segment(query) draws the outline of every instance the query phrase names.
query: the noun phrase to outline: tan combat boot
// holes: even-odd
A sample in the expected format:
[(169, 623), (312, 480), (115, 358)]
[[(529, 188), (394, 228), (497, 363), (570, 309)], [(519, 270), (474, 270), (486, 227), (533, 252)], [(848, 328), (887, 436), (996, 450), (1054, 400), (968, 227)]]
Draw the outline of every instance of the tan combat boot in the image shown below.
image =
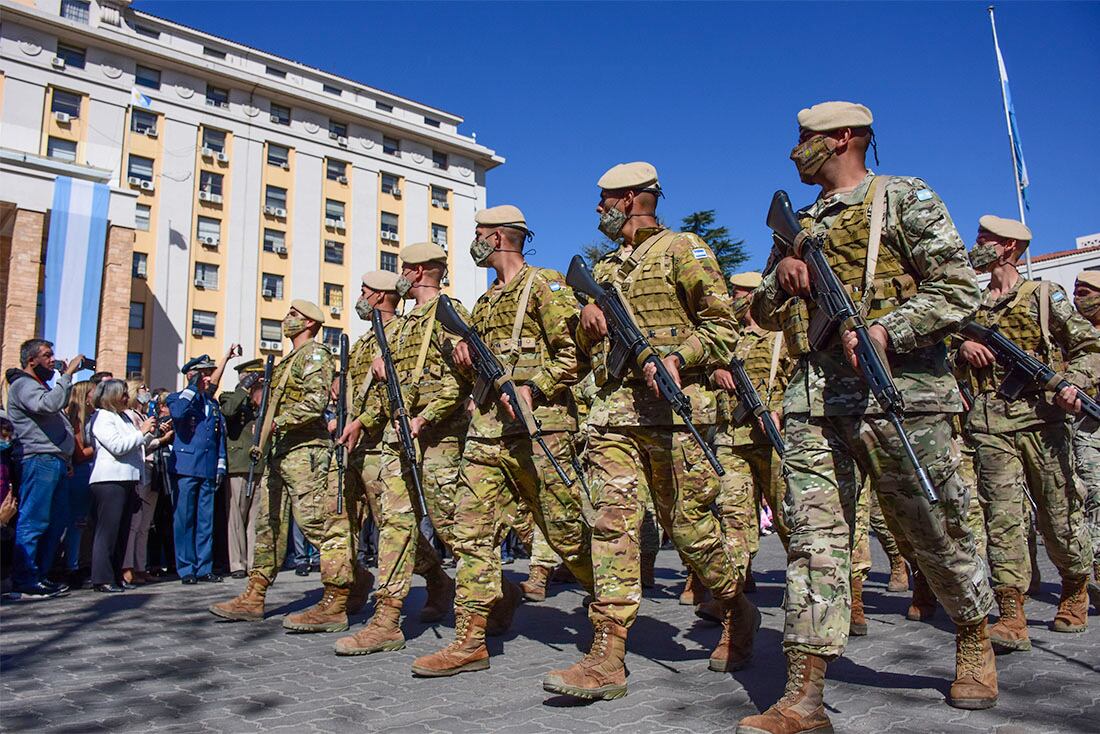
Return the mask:
[(495, 603), (488, 617), (486, 628), (486, 633), (490, 636), (500, 636), (504, 634), (510, 629), (515, 611), (522, 599), (522, 593), (517, 585), (507, 580), (502, 580), (502, 598)]
[(427, 677), (443, 677), (455, 675), (459, 673), (485, 670), (490, 667), (489, 656), (485, 643), (486, 617), (478, 615), (473, 615), (464, 610), (456, 609), (455, 640), (438, 652), (417, 658), (412, 665), (412, 670), (415, 675)]
[(891, 571), (887, 586), (888, 592), (898, 593), (908, 591), (910, 587), (907, 565), (904, 559), (901, 555), (894, 555), (890, 557)]
[(346, 607), (347, 614), (357, 614), (363, 609), (367, 602), (374, 582), (374, 576), (368, 569), (362, 568), (356, 562), (355, 566), (353, 583), (349, 591)]
[(420, 622), (433, 623), (442, 620), (452, 609), (455, 597), (455, 581), (438, 564), (429, 575), (425, 576), (426, 582), (427, 599), (418, 616)]
[(542, 566), (530, 566), (528, 578), (519, 585), (525, 599), (529, 601), (541, 601), (545, 600), (547, 592), (547, 586), (550, 574), (550, 569)]
[(283, 621), (284, 629), (294, 632), (340, 632), (349, 628), (346, 605), (350, 589), (325, 584), (323, 596), (318, 603), (302, 612), (286, 616)]
[(1063, 577), (1059, 606), (1051, 628), (1056, 632), (1071, 633), (1084, 632), (1087, 628), (1088, 600), (1086, 588), (1088, 580), (1087, 576), (1078, 577)]
[(628, 629), (608, 620), (600, 620), (595, 624), (594, 637), (590, 651), (578, 662), (567, 669), (552, 671), (543, 679), (543, 687), (546, 691), (588, 700), (597, 699), (610, 700), (623, 697), (627, 694), (625, 656), (625, 643)]
[(937, 605), (936, 597), (927, 583), (925, 576), (918, 570), (913, 568), (913, 596), (905, 617), (912, 621), (927, 621), (934, 616)]
[(252, 573), (249, 578), (248, 585), (243, 593), (231, 600), (214, 604), (209, 607), (209, 611), (213, 614), (224, 619), (235, 621), (262, 621), (264, 616), (264, 609), (266, 592), (271, 582), (259, 573)]
[(998, 686), (994, 655), (987, 627), (987, 622), (984, 618), (980, 623), (969, 625), (958, 625), (956, 633), (956, 676), (950, 688), (947, 703), (952, 707), (971, 710), (992, 708), (995, 704), (998, 696)]
[(337, 640), (334, 647), (336, 656), (344, 656), (365, 655), (379, 652), (399, 650), (405, 648), (405, 640), (400, 627), (400, 617), (403, 601), (388, 597), (384, 597), (377, 600), (375, 611), (368, 623), (354, 635), (343, 637)]
[(716, 599), (710, 599), (695, 607), (695, 615), (700, 619), (713, 624), (722, 624), (725, 616), (725, 608), (722, 602)]
[(743, 669), (753, 657), (753, 642), (762, 620), (760, 611), (747, 598), (743, 593), (739, 593), (734, 599), (724, 604), (725, 612), (722, 622), (722, 635), (709, 660), (708, 669), (718, 672), (728, 672)]
[(852, 636), (865, 636), (868, 632), (868, 626), (865, 614), (863, 602), (863, 592), (864, 578), (854, 575), (851, 579), (851, 601), (849, 634)]
[(693, 606), (697, 606), (705, 601), (709, 598), (709, 591), (693, 570), (688, 572), (684, 588), (679, 598), (679, 604)]
[(1026, 651), (1031, 649), (1024, 609), (1024, 596), (1020, 590), (1014, 587), (1002, 586), (994, 590), (1000, 616), (997, 622), (988, 628), (988, 633), (996, 652), (1007, 653), (1014, 651)]
[(832, 734), (833, 728), (824, 708), (823, 702), (826, 662), (823, 658), (798, 651), (786, 651), (788, 677), (785, 692), (782, 698), (762, 714), (746, 717), (739, 722), (736, 730), (737, 734)]
[(641, 576), (640, 574), (641, 585), (643, 589), (650, 589), (655, 587), (655, 564), (657, 557), (657, 552), (645, 551), (641, 553)]

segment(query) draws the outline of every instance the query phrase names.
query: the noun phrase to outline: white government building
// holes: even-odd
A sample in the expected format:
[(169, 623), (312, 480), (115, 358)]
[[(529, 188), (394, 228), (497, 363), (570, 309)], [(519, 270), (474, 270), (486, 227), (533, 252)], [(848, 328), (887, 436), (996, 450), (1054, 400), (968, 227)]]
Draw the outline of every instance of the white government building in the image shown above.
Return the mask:
[[(2, 255), (4, 365), (11, 366), (20, 341), (41, 332), (42, 266), (58, 176), (97, 182), (109, 186), (103, 300), (97, 343), (101, 366), (144, 376), (152, 387), (176, 387), (180, 363), (199, 353), (220, 357), (232, 342), (243, 344), (245, 357), (285, 352), (279, 323), (294, 297), (316, 301), (327, 314), (323, 340), (333, 345), (343, 331), (356, 338), (366, 327), (354, 314), (361, 273), (378, 268), (397, 270), (401, 247), (416, 242), (463, 243), (451, 260), (449, 290), (469, 304), (486, 288), (486, 271), (474, 267), (463, 246), (473, 238), (473, 212), (486, 204), (485, 174), (504, 159), (458, 130), (463, 119), (449, 112), (141, 12), (125, 0), (0, 0), (0, 232), (6, 245)], [(112, 272), (130, 248), (123, 278)], [(32, 293), (35, 272), (26, 259), (38, 262), (38, 290)]]

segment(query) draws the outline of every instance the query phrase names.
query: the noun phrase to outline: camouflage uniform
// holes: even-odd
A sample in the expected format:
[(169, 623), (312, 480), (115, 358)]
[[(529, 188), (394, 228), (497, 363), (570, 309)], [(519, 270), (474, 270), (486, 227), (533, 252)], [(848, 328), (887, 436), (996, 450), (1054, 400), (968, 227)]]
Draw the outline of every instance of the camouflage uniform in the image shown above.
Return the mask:
[[(666, 402), (653, 396), (643, 378), (629, 366), (620, 379), (608, 374), (606, 338), (592, 344), (583, 329), (578, 333), (578, 346), (592, 357), (597, 388), (589, 414), (586, 468), (595, 516), (592, 541), (596, 601), (590, 605), (589, 616), (598, 627), (604, 619), (628, 628), (635, 619), (641, 595), (638, 532), (642, 517), (641, 493), (651, 491), (659, 520), (689, 565), (718, 599), (731, 601), (740, 592), (744, 577), (726, 549), (719, 522), (709, 508), (719, 492), (719, 478)], [(595, 265), (596, 280), (619, 286), (641, 330), (660, 354), (678, 353), (683, 361), (681, 377), (685, 394), (692, 400), (693, 422), (703, 430), (717, 422), (717, 401), (706, 380), (714, 368), (728, 364), (738, 331), (722, 272), (710, 249), (695, 235), (651, 227), (635, 233), (636, 248), (615, 250)]]
[[(253, 570), (272, 582), (282, 565), (287, 545), (287, 528), (291, 514), (307, 540), (320, 551), (322, 582), (342, 589), (350, 586), (352, 578), (351, 532), (347, 514), (336, 514), (337, 490), (330, 476), (331, 440), (324, 417), (334, 373), (333, 358), (325, 347), (313, 340), (289, 353), (273, 370), (271, 384), (273, 432), (265, 470), (259, 490), (260, 508), (257, 523)], [(281, 391), (284, 376), (289, 369), (290, 373)]]
[[(474, 410), (466, 440), (460, 472), (454, 548), (458, 560), (455, 606), (475, 615), (487, 615), (496, 600), (502, 597), (499, 544), (515, 517), (529, 512), (539, 530), (583, 586), (592, 586), (592, 565), (589, 530), (583, 518), (580, 481), (567, 488), (539, 446), (531, 440), (521, 422), (511, 419), (494, 395)], [(574, 339), (579, 313), (576, 299), (560, 272), (526, 265), (507, 283), (497, 280), (475, 305), (470, 323), (510, 372), (517, 385), (537, 387), (534, 416), (541, 425), (545, 443), (568, 475), (573, 475), (573, 433), (578, 429), (570, 386), (578, 381), (579, 367)]]
[[(1093, 556), (1084, 517), (1084, 489), (1074, 480), (1073, 431), (1068, 415), (1048, 398), (1040, 386), (1027, 386), (1017, 400), (1005, 400), (995, 393), (1007, 373), (999, 364), (983, 369), (966, 366), (976, 403), (968, 415), (966, 428), (976, 448), (978, 488), (984, 502), (988, 529), (988, 551), (994, 587), (1012, 587), (1025, 594), (1030, 582), (1031, 571), (1026, 534), (1027, 512), (1022, 512), (1023, 498), (1018, 477), (1022, 474), (1037, 511), (1038, 525), (1051, 559), (1063, 577), (1081, 577), (1090, 574)], [(1060, 286), (1049, 284), (1049, 336), (1040, 327), (1040, 305), (1045, 287), (1021, 278), (1012, 288), (996, 297), (988, 292), (974, 320), (986, 326), (996, 325), (1000, 332), (1043, 361), (1060, 369), (1064, 354), (1068, 361), (1070, 381), (1090, 389), (1100, 374), (1100, 336), (1076, 310)]]
[[(421, 451), (420, 476), (429, 517), (439, 538), (450, 547), (454, 546), (455, 498), (462, 443), (468, 418), (463, 405), (469, 386), (452, 361), (454, 340), (435, 319), (436, 298), (414, 308), (397, 322), (392, 338), (387, 327), (387, 336), (409, 418), (422, 417), (429, 422), (416, 439)], [(403, 460), (400, 440), (393, 426), (388, 400), (379, 397), (386, 423), (382, 440), (379, 504), (378, 598), (404, 599), (408, 593), (414, 568), (422, 565), (419, 547), (428, 545), (419, 532), (421, 511), (410, 469)], [(463, 313), (462, 305), (454, 300), (455, 308)], [(424, 354), (421, 370), (415, 369)], [(380, 382), (376, 389), (384, 389)]]
[[(924, 498), (895, 431), (844, 354), (838, 333), (823, 350), (810, 351), (805, 327), (815, 306), (806, 299), (788, 296), (779, 286), (774, 264), (789, 253), (774, 249), (766, 277), (753, 296), (751, 315), (765, 328), (784, 328), (789, 349), (799, 360), (784, 395), (785, 434), (788, 499), (784, 508), (791, 531), (784, 644), (787, 650), (831, 659), (842, 654), (849, 634), (852, 525), (855, 521), (857, 492), (864, 475), (876, 487), (885, 513), (896, 520), (936, 595), (957, 624), (974, 624), (985, 618), (993, 599), (965, 521), (969, 498), (956, 473), (959, 458), (945, 414), (961, 410), (959, 390), (948, 368), (944, 337), (977, 308), (979, 289), (964, 246), (942, 201), (919, 179), (894, 177), (884, 181), (869, 173), (854, 190), (820, 198), (799, 214), (804, 226), (825, 237), (825, 253), (841, 281), (850, 286), (871, 322), (884, 326), (890, 338), (889, 361), (895, 383), (907, 402), (906, 431), (939, 493), (941, 501), (933, 509)], [(875, 187), (886, 184), (885, 220), (870, 303), (861, 300), (870, 226), (869, 210)]]
[[(1085, 512), (1087, 525), (1093, 550), (1094, 565), (1100, 565), (1096, 559), (1100, 559), (1100, 427), (1089, 431), (1081, 424), (1077, 425), (1074, 437), (1074, 449), (1078, 476), (1085, 489)], [(1100, 569), (1098, 567), (1096, 577), (1100, 581)]]

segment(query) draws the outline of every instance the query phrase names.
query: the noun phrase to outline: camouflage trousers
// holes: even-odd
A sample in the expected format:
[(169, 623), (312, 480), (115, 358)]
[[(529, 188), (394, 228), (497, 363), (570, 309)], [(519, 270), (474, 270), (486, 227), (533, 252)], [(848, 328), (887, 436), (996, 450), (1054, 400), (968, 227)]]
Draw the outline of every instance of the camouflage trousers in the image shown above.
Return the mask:
[(595, 517), (592, 532), (592, 551), (596, 599), (588, 609), (594, 623), (604, 618), (629, 628), (635, 619), (641, 598), (639, 533), (643, 512), (642, 493), (651, 492), (658, 522), (668, 533), (687, 564), (718, 599), (730, 599), (740, 592), (744, 578), (727, 551), (720, 524), (710, 507), (719, 493), (719, 479), (704, 457), (703, 451), (685, 430), (654, 426), (590, 427), (586, 467)]
[(850, 621), (852, 556), (857, 510), (857, 496), (864, 476), (876, 487), (886, 516), (893, 518), (920, 568), (950, 617), (957, 623), (973, 623), (987, 616), (993, 597), (965, 520), (969, 498), (956, 473), (959, 458), (949, 422), (940, 414), (917, 414), (906, 417), (906, 431), (939, 493), (941, 501), (933, 508), (926, 502), (891, 423), (878, 416), (811, 417), (805, 414), (788, 414), (785, 419), (787, 502), (784, 508), (791, 534), (787, 573), (784, 647), (831, 658), (841, 655), (847, 642)]
[[(400, 444), (383, 444), (380, 472), (380, 484), (374, 484), (378, 506), (377, 523), (379, 530), (376, 598), (404, 599), (409, 592), (413, 573), (428, 570), (439, 562), (433, 550), (434, 561), (422, 554), (432, 549), (420, 530), (420, 521), (423, 516), (411, 469), (403, 457)], [(423, 432), (418, 438), (421, 454), (419, 476), (423, 490), (423, 499), (436, 534), (449, 547), (454, 547), (455, 498), (461, 453), (461, 438), (448, 421), (436, 430)]]
[[(592, 587), (592, 562), (589, 529), (583, 518), (580, 481), (567, 488), (541, 449), (525, 435), (490, 439), (469, 438), (465, 445), (458, 483), (454, 550), (458, 561), (456, 576), (456, 608), (487, 616), (493, 604), (502, 596), (500, 545), (507, 528), (515, 524), (523, 511), (530, 512), (535, 525), (581, 584), (588, 589)], [(570, 468), (573, 449), (571, 436), (563, 431), (543, 434), (547, 445), (562, 468)]]
[(781, 472), (781, 461), (771, 445), (748, 445), (733, 446), (718, 444), (716, 453), (727, 473), (720, 480), (720, 488), (716, 504), (727, 542), (727, 549), (738, 568), (745, 569), (759, 548), (761, 499), (766, 501), (773, 514), (773, 525), (785, 549), (789, 542), (789, 530), (782, 516), (782, 505), (785, 488)]
[(285, 558), (289, 522), (291, 515), (308, 542), (319, 550), (322, 583), (339, 587), (349, 587), (353, 576), (352, 538), (347, 513), (337, 514), (337, 484), (334, 479), (335, 472), (329, 448), (325, 446), (305, 446), (291, 449), (284, 454), (269, 457), (258, 491), (260, 507), (256, 525), (256, 539), (253, 570), (273, 582)]
[(1027, 532), (1029, 517), (1023, 505), (1023, 492), (1028, 491), (1035, 504), (1036, 518), (1048, 555), (1063, 577), (1087, 576), (1091, 571), (1093, 553), (1085, 521), (1085, 492), (1075, 477), (1071, 424), (1059, 421), (1036, 428), (999, 434), (972, 433), (977, 459), (978, 489), (983, 499), (988, 531), (988, 554), (994, 587), (1013, 587), (1025, 593), (1030, 583), (1031, 567), (1028, 551)]
[(533, 524), (532, 529), (532, 538), (531, 545), (530, 566), (534, 567), (537, 566), (549, 569), (553, 569), (562, 563), (562, 559), (550, 545), (545, 535), (537, 525)]
[(1075, 431), (1074, 446), (1077, 474), (1086, 491), (1085, 508), (1086, 520), (1093, 550), (1094, 564), (1100, 556), (1100, 428), (1088, 432), (1078, 426)]

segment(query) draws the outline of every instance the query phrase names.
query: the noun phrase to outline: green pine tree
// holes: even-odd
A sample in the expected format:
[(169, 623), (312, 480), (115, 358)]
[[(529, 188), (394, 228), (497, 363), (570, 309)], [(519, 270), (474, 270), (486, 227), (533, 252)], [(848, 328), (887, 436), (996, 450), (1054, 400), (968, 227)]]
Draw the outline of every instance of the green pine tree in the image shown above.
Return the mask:
[(732, 240), (727, 227), (723, 226), (715, 226), (716, 214), (714, 209), (694, 212), (682, 219), (682, 230), (694, 233), (706, 242), (713, 251), (724, 274), (728, 278), (737, 272), (742, 264), (747, 261), (748, 255), (745, 251), (743, 239)]

